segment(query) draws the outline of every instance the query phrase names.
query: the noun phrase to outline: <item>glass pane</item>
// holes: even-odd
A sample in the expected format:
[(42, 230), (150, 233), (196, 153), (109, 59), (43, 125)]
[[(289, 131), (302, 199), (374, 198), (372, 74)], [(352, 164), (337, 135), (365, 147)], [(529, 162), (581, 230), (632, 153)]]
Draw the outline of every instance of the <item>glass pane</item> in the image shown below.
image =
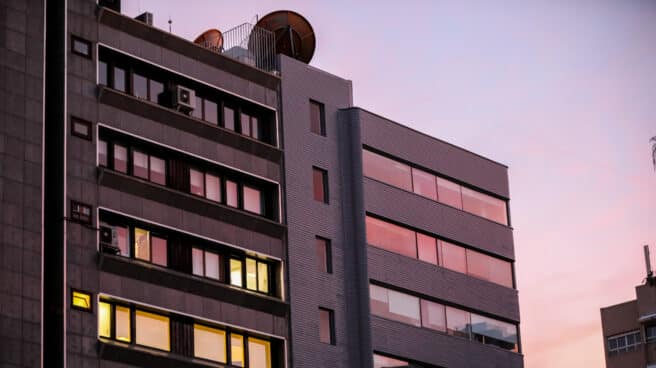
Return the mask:
[(204, 196), (204, 174), (201, 172), (190, 168), (190, 192), (195, 195)]
[(242, 123), (240, 125), (241, 129), (241, 133), (244, 135), (250, 136), (251, 135), (250, 128), (250, 116), (246, 114), (242, 113), (241, 116), (240, 122)]
[(167, 265), (167, 240), (163, 238), (153, 236), (151, 237), (152, 245), (152, 253), (151, 257), (152, 257), (151, 261), (156, 264), (166, 267)]
[(455, 271), (463, 273), (467, 273), (466, 255), (465, 248), (449, 243), (445, 241), (440, 241), (442, 258), (442, 266)]
[(366, 150), (363, 150), (363, 165), (364, 175), (370, 178), (378, 180), (388, 184), (408, 191), (412, 191), (412, 186), (411, 171), (409, 166), (388, 158)]
[(147, 78), (135, 73), (133, 75), (133, 95), (136, 97), (146, 99), (148, 98), (147, 91), (148, 93), (148, 83)]
[(261, 192), (258, 190), (247, 186), (243, 186), (243, 192), (244, 210), (245, 210), (259, 214), (262, 214), (262, 207)]
[(378, 316), (384, 317), (387, 315), (388, 307), (388, 290), (379, 286), (370, 284), (370, 289), (371, 313)]
[(399, 254), (414, 258), (417, 258), (415, 232), (405, 228), (368, 216), (366, 218), (366, 233), (367, 243), (374, 246)]
[(269, 293), (269, 269), (268, 264), (262, 262), (258, 262), (257, 267), (258, 265), (258, 291), (265, 293)]
[(203, 257), (204, 253), (202, 249), (196, 248), (192, 248), (192, 274), (200, 276), (204, 276), (204, 264)]
[(328, 272), (328, 263), (327, 240), (320, 238), (316, 238), (317, 262), (318, 267), (320, 272)]
[(256, 261), (253, 259), (247, 258), (246, 261), (246, 286), (247, 288), (252, 290), (256, 290), (257, 286), (257, 274)]
[(373, 355), (374, 364), (374, 368), (406, 368), (410, 367), (409, 363), (405, 361), (395, 359), (383, 356), (376, 354)]
[(244, 349), (243, 336), (235, 333), (231, 333), (231, 363), (233, 366), (242, 367), (244, 366)]
[(169, 327), (169, 318), (164, 316), (137, 310), (135, 320), (135, 335), (136, 344), (142, 345), (168, 351), (170, 350)]
[(133, 151), (133, 175), (141, 178), (148, 179), (148, 159), (149, 161), (148, 155), (137, 151)]
[(326, 195), (324, 185), (325, 187), (325, 171), (314, 168), (313, 171), (313, 195), (315, 200), (322, 202), (326, 202)]
[(469, 274), (507, 287), (512, 287), (512, 272), (510, 263), (472, 250), (467, 250), (467, 266)]
[(463, 209), (468, 212), (491, 220), (502, 224), (507, 225), (506, 203), (502, 200), (464, 187), (462, 187), (462, 193)]
[(98, 83), (106, 86), (108, 83), (108, 68), (107, 63), (103, 61), (99, 61), (98, 66)]
[(150, 232), (139, 228), (135, 228), (134, 233), (135, 231), (134, 247), (135, 245), (135, 257), (143, 260), (150, 261)]
[(421, 312), (422, 326), (428, 328), (436, 330), (446, 332), (446, 327), (445, 306), (440, 304), (425, 300), (421, 300)]
[(120, 255), (128, 257), (130, 256), (130, 252), (128, 240), (128, 227), (114, 226), (112, 230), (112, 245), (116, 246), (120, 251)]
[(116, 332), (115, 339), (120, 341), (127, 342), (131, 342), (130, 323), (130, 312), (129, 308), (117, 305), (115, 308), (115, 325)]
[(227, 180), (226, 183), (226, 202), (228, 206), (237, 207), (238, 207), (238, 188), (237, 183), (233, 182), (234, 181)]
[(157, 158), (159, 157), (150, 156), (150, 180), (155, 183), (163, 185), (166, 185), (166, 163), (163, 159)]
[(98, 164), (101, 166), (107, 166), (107, 142), (103, 140), (98, 140)]
[(200, 97), (196, 95), (195, 98), (195, 105), (196, 107), (191, 111), (191, 115), (199, 119), (203, 119), (203, 113), (202, 109), (203, 105), (203, 99)]
[(270, 342), (263, 340), (250, 337), (249, 336), (248, 342), (249, 368), (271, 368), (271, 363)]
[(228, 107), (224, 107), (223, 111), (224, 113), (224, 127), (231, 130), (235, 131), (235, 117), (234, 110)]
[(90, 48), (89, 44), (80, 40), (75, 40), (74, 38), (73, 43), (73, 50), (78, 53), (88, 56), (90, 55)]
[(320, 337), (320, 342), (330, 344), (332, 343), (331, 333), (330, 312), (329, 310), (319, 309), (320, 321), (319, 327)]
[(151, 102), (155, 103), (159, 103), (159, 97), (164, 91), (164, 87), (163, 83), (150, 79), (149, 81), (150, 87), (149, 98)]
[(389, 313), (388, 317), (398, 321), (418, 326), (420, 326), (420, 311), (419, 298), (402, 293), (391, 290), (388, 290), (389, 309)]
[(438, 265), (437, 246), (437, 242), (435, 238), (421, 233), (417, 233), (418, 258), (423, 261)]
[(256, 139), (259, 139), (260, 134), (259, 133), (259, 126), (258, 119), (255, 117), (251, 117), (251, 136)]
[(205, 251), (205, 276), (209, 278), (220, 279), (220, 258), (218, 254), (211, 252)]
[(236, 286), (241, 287), (243, 286), (242, 279), (242, 262), (239, 260), (235, 259), (231, 259), (230, 262), (230, 284)]
[(324, 135), (325, 130), (323, 124), (321, 109), (321, 105), (317, 103), (310, 101), (310, 127), (312, 132), (317, 134)]
[(110, 304), (102, 301), (98, 303), (98, 335), (101, 337), (111, 338), (111, 308)]
[(118, 67), (114, 67), (113, 69), (114, 73), (113, 84), (113, 88), (120, 91), (125, 92), (126, 92), (126, 74), (124, 69)]
[(438, 201), (440, 202), (459, 209), (462, 209), (462, 199), (460, 189), (460, 185), (444, 179), (437, 177), (436, 179), (438, 194)]
[(429, 173), (413, 168), (412, 167), (413, 187), (414, 192), (428, 198), (433, 200), (437, 200), (437, 191), (436, 187), (435, 176)]
[(216, 176), (209, 174), (205, 174), (205, 182), (206, 198), (217, 202), (221, 202), (221, 195), (220, 178)]
[(475, 339), (482, 342), (500, 347), (512, 351), (516, 351), (517, 347), (517, 330), (516, 326), (510, 323), (503, 322), (475, 314), (471, 314), (471, 319), (472, 333)]
[(470, 313), (457, 309), (447, 306), (446, 309), (447, 331), (449, 334), (462, 337), (469, 338)]
[(124, 173), (127, 173), (127, 148), (123, 146), (118, 144), (114, 144), (114, 170)]
[(225, 331), (201, 325), (194, 324), (194, 356), (223, 363), (227, 363), (226, 350), (226, 335)]
[[(218, 123), (218, 119), (217, 104), (214, 102), (208, 100), (204, 100), (204, 120), (211, 123), (216, 124)], [(197, 108), (200, 108), (200, 105), (197, 105)]]

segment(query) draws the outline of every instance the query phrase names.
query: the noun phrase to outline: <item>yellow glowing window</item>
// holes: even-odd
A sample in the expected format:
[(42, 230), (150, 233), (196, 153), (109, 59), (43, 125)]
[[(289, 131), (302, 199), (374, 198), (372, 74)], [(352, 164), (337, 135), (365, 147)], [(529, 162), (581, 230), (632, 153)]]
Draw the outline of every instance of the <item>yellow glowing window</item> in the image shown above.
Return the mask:
[(134, 241), (135, 251), (135, 257), (143, 260), (150, 261), (150, 232), (146, 230), (138, 228), (135, 228), (134, 231), (135, 237)]
[(115, 305), (115, 339), (121, 341), (129, 343), (131, 341), (130, 326), (130, 309), (127, 307)]
[(197, 357), (215, 361), (223, 363), (227, 363), (226, 350), (226, 335), (225, 331), (198, 324), (194, 324), (194, 355)]
[(270, 342), (264, 340), (248, 337), (248, 344), (249, 367), (254, 368), (271, 368), (271, 363)]
[(231, 341), (231, 363), (233, 366), (242, 367), (244, 366), (244, 349), (243, 336), (241, 335), (232, 333), (230, 343)]
[(101, 337), (111, 338), (111, 305), (105, 302), (98, 302), (98, 335)]
[(91, 294), (77, 291), (72, 291), (72, 306), (81, 309), (91, 311), (92, 307), (91, 306)]
[(235, 259), (231, 259), (230, 262), (230, 283), (233, 285), (237, 286), (242, 287), (242, 262), (239, 260)]
[(269, 291), (268, 268), (268, 264), (260, 262), (258, 262), (258, 290), (261, 292), (268, 293)]
[(246, 287), (249, 289), (253, 290), (257, 290), (257, 272), (256, 261), (253, 259), (247, 258), (246, 261)]
[(137, 344), (168, 351), (170, 350), (169, 322), (169, 318), (161, 315), (136, 310), (135, 327), (136, 334), (135, 339)]

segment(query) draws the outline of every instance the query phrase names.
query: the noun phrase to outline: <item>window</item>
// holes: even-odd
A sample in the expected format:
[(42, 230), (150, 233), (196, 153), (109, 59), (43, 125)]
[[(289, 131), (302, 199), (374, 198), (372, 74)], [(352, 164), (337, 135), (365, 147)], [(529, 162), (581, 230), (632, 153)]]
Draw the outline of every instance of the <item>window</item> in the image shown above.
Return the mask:
[(235, 333), (231, 333), (230, 343), (231, 349), (231, 356), (230, 354), (231, 361), (231, 365), (239, 367), (244, 367), (244, 345), (243, 336)]
[(99, 337), (107, 338), (129, 343), (131, 342), (130, 325), (130, 308), (120, 305), (116, 305), (103, 301), (99, 301), (98, 324), (98, 333)]
[(363, 171), (365, 176), (408, 191), (412, 191), (412, 183), (411, 170), (409, 166), (367, 150), (363, 150)]
[(254, 188), (244, 185), (243, 188), (243, 204), (244, 210), (255, 213), (259, 214), (263, 214), (262, 203), (262, 199), (261, 192)]
[(219, 280), (223, 279), (222, 275), (221, 264), (222, 263), (220, 254), (194, 247), (192, 250), (192, 270), (193, 274)]
[(265, 340), (249, 337), (248, 340), (248, 348), (249, 368), (271, 368), (271, 349), (270, 342)]
[(99, 337), (111, 338), (111, 327), (112, 323), (111, 318), (112, 313), (111, 312), (111, 305), (105, 302), (98, 302), (98, 333)]
[(460, 185), (444, 179), (437, 177), (436, 180), (437, 185), (438, 197), (439, 202), (440, 202), (459, 209), (462, 209), (462, 202), (461, 189)]
[(243, 286), (242, 275), (242, 264), (241, 260), (235, 259), (230, 259), (230, 284), (236, 286), (241, 287)]
[(154, 103), (159, 103), (160, 97), (160, 96), (164, 91), (164, 84), (158, 81), (151, 79), (149, 79), (149, 100)]
[(134, 228), (134, 241), (135, 257), (143, 260), (150, 261), (150, 232), (139, 228)]
[(331, 244), (330, 240), (320, 237), (316, 237), (315, 239), (317, 251), (317, 260), (319, 271), (326, 273), (332, 273), (332, 263), (331, 248)]
[(148, 99), (148, 80), (147, 78), (136, 73), (132, 73), (132, 93), (135, 97), (143, 99)]
[(370, 285), (371, 305), (371, 312), (375, 315), (416, 326), (420, 326), (420, 311), (419, 298), (398, 292), (374, 285)]
[(310, 128), (311, 132), (324, 136), (326, 135), (325, 118), (324, 105), (315, 101), (310, 100), (309, 107), (310, 105)]
[(313, 168), (313, 191), (314, 199), (321, 202), (328, 203), (328, 192), (327, 171), (314, 167)]
[(367, 243), (374, 246), (391, 251), (395, 253), (415, 258), (417, 257), (416, 240), (414, 231), (372, 217), (366, 216), (366, 235)]
[(117, 305), (114, 306), (115, 312), (115, 339), (120, 341), (127, 342), (131, 341), (131, 327), (130, 309), (127, 307)]
[(415, 168), (412, 168), (412, 172), (413, 186), (414, 192), (427, 198), (437, 201), (437, 196), (436, 177), (431, 174)]
[(433, 237), (420, 233), (416, 233), (417, 239), (418, 259), (428, 262), (438, 266), (437, 243), (437, 239)]
[(221, 182), (219, 177), (211, 174), (205, 173), (205, 183), (206, 195), (205, 193), (206, 198), (217, 202), (221, 202)]
[(499, 321), (471, 313), (471, 331), (474, 339), (485, 344), (494, 345), (510, 351), (517, 351), (517, 328), (512, 324)]
[(113, 70), (113, 88), (117, 90), (122, 92), (126, 92), (126, 74), (125, 70), (119, 67), (114, 67)]
[(229, 107), (225, 106), (223, 110), (223, 127), (230, 130), (235, 130), (235, 114), (233, 109)]
[(166, 185), (166, 164), (165, 160), (154, 156), (150, 155), (150, 164), (149, 169), (150, 181), (162, 185)]
[(335, 344), (334, 321), (334, 312), (331, 310), (323, 308), (319, 308), (319, 313), (320, 321), (319, 326), (320, 340), (321, 342), (333, 345)]
[(91, 42), (75, 36), (72, 36), (71, 43), (72, 51), (73, 53), (90, 59), (92, 55)]
[(152, 236), (151, 239), (151, 262), (160, 266), (167, 267), (168, 262), (167, 261), (167, 255), (168, 249), (167, 244), (167, 240), (163, 238)]
[(128, 226), (111, 225), (105, 222), (101, 222), (101, 232), (100, 241), (104, 252), (108, 252), (114, 254), (129, 257), (130, 255), (130, 249), (128, 239)]
[(635, 351), (641, 342), (641, 336), (640, 331), (632, 331), (624, 334), (612, 336), (607, 338), (608, 344), (608, 355), (615, 355), (621, 353)]
[(167, 351), (170, 351), (169, 324), (169, 318), (161, 315), (138, 310), (136, 310), (135, 323), (135, 340), (136, 344), (154, 348)]
[(108, 67), (107, 63), (103, 61), (99, 61), (98, 64), (98, 83), (101, 85), (107, 86), (108, 84)]
[(254, 116), (245, 113), (241, 113), (240, 126), (242, 134), (259, 140), (259, 128), (258, 119)]
[(166, 185), (166, 162), (161, 158), (144, 153), (137, 150), (132, 150), (132, 175), (161, 185)]
[(194, 356), (197, 357), (223, 363), (227, 363), (226, 344), (226, 333), (222, 330), (198, 324), (194, 324)]
[(114, 159), (113, 166), (114, 170), (123, 173), (127, 173), (127, 149), (125, 146), (114, 143), (113, 148)]
[(250, 258), (245, 258), (246, 270), (246, 288), (251, 290), (258, 291), (264, 293), (268, 293), (269, 289), (269, 269), (268, 264), (261, 261)]
[(488, 195), (464, 187), (460, 188), (462, 192), (463, 210), (471, 213), (491, 220), (507, 226), (506, 202)]
[(148, 179), (148, 155), (144, 153), (135, 150), (133, 152), (132, 163), (133, 163), (132, 172), (134, 176), (146, 179)]
[(71, 134), (78, 137), (89, 140), (92, 140), (92, 133), (91, 122), (80, 119), (75, 117), (71, 117)]
[(153, 236), (150, 231), (135, 227), (134, 230), (134, 240), (135, 258), (154, 263), (166, 267), (167, 265), (167, 240), (157, 236)]
[(645, 330), (645, 334), (647, 343), (650, 343), (656, 341), (656, 326), (646, 326)]
[(467, 249), (467, 271), (470, 275), (499, 284), (511, 288), (513, 287), (512, 269), (510, 263), (469, 249)]
[[(204, 120), (211, 123), (216, 124), (218, 124), (218, 116), (217, 105), (216, 103), (206, 99), (203, 99)], [(197, 109), (200, 109), (200, 105), (197, 104)]]
[(445, 306), (440, 304), (425, 300), (421, 300), (421, 313), (422, 327), (424, 327), (439, 331), (446, 332), (446, 323)]
[(237, 207), (239, 206), (238, 197), (238, 186), (236, 182), (228, 180), (226, 180), (226, 204), (229, 206), (233, 207)]
[(92, 222), (91, 206), (75, 201), (71, 201), (70, 206), (71, 219), (81, 223), (89, 224), (93, 223)]
[(71, 290), (71, 307), (77, 309), (90, 312), (92, 311), (92, 307), (91, 294), (89, 293), (76, 290)]
[(98, 164), (101, 166), (107, 166), (108, 163), (107, 158), (107, 142), (99, 139), (97, 143), (98, 145)]
[(205, 196), (204, 183), (204, 174), (201, 172), (190, 168), (190, 193), (200, 196)]
[(465, 248), (455, 245), (445, 241), (441, 241), (442, 257), (444, 267), (455, 271), (463, 273), (467, 273), (467, 265), (466, 252)]
[(465, 338), (469, 338), (470, 334), (470, 330), (469, 330), (471, 322), (470, 319), (470, 313), (465, 311), (450, 307), (446, 307), (447, 330), (448, 334)]
[(409, 362), (391, 358), (374, 353), (373, 356), (374, 365), (373, 368), (406, 368), (411, 367)]

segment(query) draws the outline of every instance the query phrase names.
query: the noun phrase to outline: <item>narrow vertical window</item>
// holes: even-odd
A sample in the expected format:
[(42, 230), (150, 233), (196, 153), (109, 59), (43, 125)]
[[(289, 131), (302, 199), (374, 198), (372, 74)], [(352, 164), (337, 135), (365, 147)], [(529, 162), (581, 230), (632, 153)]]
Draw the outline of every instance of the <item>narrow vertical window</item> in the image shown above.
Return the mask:
[[(206, 99), (204, 101), (204, 120), (211, 123), (216, 124), (218, 123), (218, 119), (217, 104), (213, 102)], [(200, 108), (198, 104), (196, 108)]]
[(254, 188), (244, 185), (243, 188), (243, 194), (244, 210), (255, 213), (259, 214), (263, 214), (262, 207), (262, 203), (261, 192)]
[(238, 367), (244, 367), (244, 345), (243, 336), (235, 333), (230, 333), (231, 339), (230, 338), (231, 353), (231, 365)]
[(418, 194), (425, 197), (433, 200), (437, 200), (437, 196), (436, 177), (432, 174), (413, 168), (412, 169), (413, 189), (414, 193)]
[(136, 73), (133, 73), (132, 84), (133, 95), (138, 98), (144, 99), (148, 99), (148, 80), (147, 78)]
[(101, 85), (107, 86), (108, 82), (108, 67), (107, 63), (103, 61), (99, 61), (98, 64), (98, 83)]
[(200, 196), (205, 196), (204, 185), (204, 174), (201, 172), (190, 168), (190, 189), (191, 193)]
[(328, 203), (328, 194), (327, 171), (314, 167), (313, 168), (313, 193), (314, 199), (321, 202)]
[(469, 312), (464, 311), (447, 306), (446, 309), (447, 333), (453, 335), (468, 338), (470, 337), (470, 331), (471, 317)]
[(310, 130), (314, 133), (324, 136), (326, 135), (324, 105), (320, 103), (310, 100)]
[(137, 177), (145, 179), (148, 179), (149, 174), (148, 163), (149, 159), (147, 154), (134, 150), (132, 157), (132, 174)]
[(203, 98), (202, 98), (197, 95), (195, 97), (195, 106), (196, 106), (191, 112), (191, 116), (192, 116), (199, 119), (203, 119)]
[(462, 209), (462, 197), (460, 189), (461, 189), (460, 185), (459, 185), (448, 180), (437, 177), (436, 180), (438, 195), (438, 201), (440, 202), (459, 209)]
[(205, 174), (205, 182), (206, 198), (217, 202), (221, 202), (221, 189), (220, 178), (216, 176), (209, 174)]
[(166, 267), (167, 265), (167, 240), (163, 238), (152, 236), (151, 239), (151, 262), (158, 265)]
[(254, 116), (252, 116), (251, 119), (251, 137), (256, 139), (260, 139), (259, 126), (258, 118)]
[(112, 323), (111, 318), (111, 305), (105, 302), (100, 301), (98, 304), (98, 334), (100, 337), (111, 338), (111, 327)]
[(206, 277), (219, 280), (221, 272), (220, 271), (220, 256), (216, 253), (205, 251), (205, 275)]
[(130, 256), (130, 249), (128, 241), (128, 228), (124, 226), (114, 226), (112, 230), (113, 234), (112, 235), (112, 245), (116, 246), (119, 249), (120, 255), (128, 257)]
[(230, 259), (230, 284), (236, 286), (241, 287), (243, 286), (242, 275), (242, 261), (235, 259)]
[(316, 237), (315, 239), (317, 251), (317, 260), (319, 271), (326, 273), (332, 273), (331, 245), (330, 240), (320, 237)]
[(319, 325), (320, 339), (321, 342), (333, 345), (335, 344), (334, 333), (334, 312), (331, 310), (323, 308), (319, 308), (319, 313), (320, 321)]
[(247, 289), (253, 290), (257, 290), (257, 268), (255, 260), (250, 258), (246, 258), (246, 285)]
[(118, 67), (114, 67), (113, 70), (113, 76), (114, 74), (113, 83), (113, 88), (122, 92), (126, 92), (126, 74), (124, 69)]
[(159, 103), (159, 99), (160, 95), (164, 92), (164, 87), (163, 83), (150, 79), (149, 82), (149, 100), (154, 103)]
[(433, 237), (419, 233), (416, 233), (417, 238), (418, 258), (423, 261), (438, 265), (437, 246), (437, 240)]
[(118, 144), (114, 144), (113, 148), (114, 158), (114, 170), (123, 173), (127, 173), (127, 148), (124, 146)]
[(224, 128), (235, 131), (235, 114), (233, 109), (229, 107), (224, 107), (223, 112), (223, 124)]
[(238, 187), (237, 183), (229, 180), (226, 180), (226, 204), (229, 206), (234, 207), (238, 207)]
[(150, 261), (150, 232), (146, 230), (138, 228), (134, 228), (134, 241), (135, 257), (146, 261)]
[(103, 140), (99, 139), (98, 139), (97, 143), (98, 147), (98, 162), (99, 166), (102, 166), (106, 167), (108, 162), (107, 159), (107, 142)]
[(154, 156), (150, 156), (150, 168), (149, 166), (150, 174), (150, 181), (162, 185), (166, 185), (166, 162), (162, 159)]
[(131, 342), (131, 322), (130, 309), (127, 307), (116, 305), (115, 308), (115, 339), (120, 341), (127, 342)]
[(240, 123), (241, 133), (244, 135), (250, 136), (251, 135), (250, 122), (250, 116), (246, 114), (242, 113), (241, 116)]
[(202, 249), (197, 248), (193, 247), (195, 248), (192, 248), (192, 274), (200, 276), (204, 276), (204, 253)]

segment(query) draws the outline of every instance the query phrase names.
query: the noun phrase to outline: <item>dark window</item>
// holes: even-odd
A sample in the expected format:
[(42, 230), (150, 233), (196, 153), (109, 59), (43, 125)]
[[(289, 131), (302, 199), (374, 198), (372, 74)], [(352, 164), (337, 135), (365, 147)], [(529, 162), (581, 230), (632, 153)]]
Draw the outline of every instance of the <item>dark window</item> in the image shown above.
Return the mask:
[(319, 308), (320, 325), (319, 323), (320, 340), (321, 342), (333, 345), (335, 344), (334, 319), (334, 312), (331, 310), (323, 308)]
[(159, 103), (159, 100), (160, 96), (164, 91), (164, 87), (163, 83), (157, 81), (150, 78), (149, 83), (149, 100), (154, 103)]
[(191, 112), (191, 116), (195, 117), (199, 119), (203, 119), (203, 110), (202, 112), (203, 104), (203, 99), (197, 95), (196, 94), (195, 99), (196, 100), (195, 105), (196, 106)]
[(89, 205), (74, 201), (71, 201), (70, 206), (70, 213), (71, 219), (79, 222), (87, 224), (91, 224), (92, 220), (91, 206)]
[(136, 73), (132, 73), (132, 93), (135, 97), (144, 99), (148, 99), (148, 80), (147, 78)]
[(229, 107), (225, 106), (223, 110), (223, 124), (224, 128), (235, 131), (235, 114), (233, 109)]
[(73, 53), (89, 58), (91, 58), (92, 53), (91, 48), (91, 42), (75, 36), (72, 36), (71, 43)]
[(259, 139), (259, 126), (257, 117), (245, 113), (241, 113), (240, 125), (241, 133), (244, 135), (249, 136), (256, 139)]
[(332, 273), (331, 244), (330, 240), (319, 237), (315, 237), (317, 252), (317, 260), (319, 271), (327, 273)]
[(327, 171), (314, 167), (313, 168), (313, 195), (315, 200), (323, 202), (328, 204), (328, 184)]
[(325, 118), (324, 105), (320, 103), (310, 100), (310, 118), (311, 132), (324, 136), (326, 135)]
[(75, 136), (89, 140), (93, 139), (92, 138), (92, 130), (91, 126), (92, 126), (91, 122), (87, 121), (75, 117), (71, 117), (71, 134)]
[(107, 63), (103, 61), (99, 61), (98, 64), (98, 82), (99, 84), (107, 86), (108, 84), (108, 71), (109, 71)]
[[(205, 99), (203, 100), (204, 104), (203, 106), (204, 112), (204, 120), (211, 123), (216, 124), (218, 123), (218, 119), (217, 104), (214, 102)], [(200, 105), (196, 105), (198, 110), (200, 107)]]
[(656, 326), (647, 326), (645, 329), (645, 333), (646, 341), (649, 343), (656, 341)]
[(124, 69), (118, 67), (114, 67), (113, 70), (113, 88), (122, 92), (126, 92), (126, 73)]

